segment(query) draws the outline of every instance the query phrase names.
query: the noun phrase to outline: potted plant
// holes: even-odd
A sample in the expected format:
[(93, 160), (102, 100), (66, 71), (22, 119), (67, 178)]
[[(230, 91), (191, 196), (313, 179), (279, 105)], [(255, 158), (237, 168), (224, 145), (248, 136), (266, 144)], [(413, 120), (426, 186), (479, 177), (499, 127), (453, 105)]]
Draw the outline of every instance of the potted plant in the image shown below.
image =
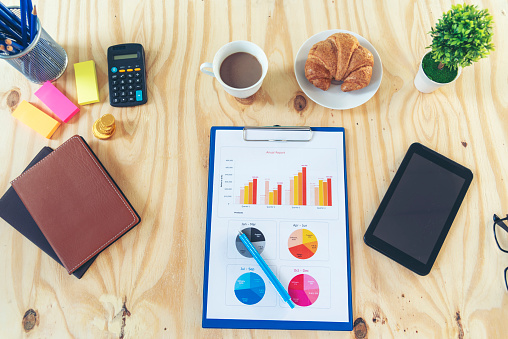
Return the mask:
[(477, 5), (452, 5), (452, 9), (443, 14), (436, 25), (429, 33), (432, 37), (432, 44), (426, 48), (432, 48), (423, 58), (414, 81), (415, 86), (420, 92), (429, 93), (444, 85), (457, 79), (463, 68), (489, 55), (490, 51), (495, 49), (492, 40), (492, 18), (487, 9), (478, 10)]

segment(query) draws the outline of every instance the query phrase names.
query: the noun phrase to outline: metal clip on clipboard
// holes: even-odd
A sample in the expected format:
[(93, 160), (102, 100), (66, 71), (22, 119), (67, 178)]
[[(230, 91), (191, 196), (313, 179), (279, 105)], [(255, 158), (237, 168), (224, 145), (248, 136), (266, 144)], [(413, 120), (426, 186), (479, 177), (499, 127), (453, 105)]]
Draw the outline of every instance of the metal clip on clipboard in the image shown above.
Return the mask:
[(246, 141), (272, 141), (295, 142), (300, 142), (304, 141), (307, 142), (312, 139), (312, 132), (311, 128), (307, 126), (301, 127), (283, 127), (275, 125), (276, 126), (262, 127), (244, 127), (243, 132), (243, 139)]

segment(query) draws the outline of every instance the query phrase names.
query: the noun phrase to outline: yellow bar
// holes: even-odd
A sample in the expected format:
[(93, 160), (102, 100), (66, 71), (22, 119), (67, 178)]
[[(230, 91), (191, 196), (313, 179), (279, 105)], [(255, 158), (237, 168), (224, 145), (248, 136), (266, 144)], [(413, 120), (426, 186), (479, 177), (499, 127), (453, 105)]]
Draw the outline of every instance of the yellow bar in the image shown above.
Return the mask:
[(298, 187), (299, 189), (298, 180), (298, 176), (294, 176), (294, 205), (298, 205)]
[(269, 192), (269, 205), (273, 205), (274, 201), (274, 192)]
[(319, 204), (320, 206), (324, 206), (323, 185), (323, 180), (319, 180)]
[(300, 172), (298, 174), (298, 193), (299, 191), (298, 198), (298, 205), (303, 205), (303, 174), (304, 173)]
[(12, 114), (12, 116), (16, 118), (23, 123), (30, 127), (37, 132), (43, 136), (49, 139), (60, 125), (60, 123), (45, 113), (24, 100), (23, 100)]
[(248, 204), (249, 198), (249, 186), (245, 186), (244, 189), (244, 204)]
[(92, 59), (88, 61), (82, 62), (74, 64), (75, 75), (77, 95), (79, 104), (82, 105), (99, 102), (99, 94), (95, 63)]
[(249, 189), (248, 204), (252, 204), (253, 202), (253, 182), (249, 182)]

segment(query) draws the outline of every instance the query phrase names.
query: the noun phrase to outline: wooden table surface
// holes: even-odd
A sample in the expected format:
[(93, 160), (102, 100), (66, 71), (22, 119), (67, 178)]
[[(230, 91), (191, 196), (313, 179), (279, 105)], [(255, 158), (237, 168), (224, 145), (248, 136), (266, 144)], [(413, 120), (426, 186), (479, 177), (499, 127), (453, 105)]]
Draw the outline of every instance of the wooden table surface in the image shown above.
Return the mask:
[[(420, 61), (431, 40), (427, 32), (451, 5), (449, 1), (376, 0), (314, 1), (64, 1), (38, 1), (39, 16), (46, 31), (68, 52), (69, 66), (56, 85), (77, 103), (73, 63), (95, 59), (101, 102), (81, 107), (79, 114), (47, 140), (13, 118), (10, 113), (22, 99), (43, 107), (33, 92), (39, 88), (5, 62), (0, 60), (0, 188), (1, 194), (43, 146), (57, 147), (76, 133), (84, 137), (142, 217), (143, 222), (102, 253), (81, 280), (76, 279), (6, 223), (0, 219), (0, 337), (85, 338), (199, 338), (203, 337), (344, 338), (503, 338), (508, 332), (508, 296), (501, 273), (508, 264), (508, 256), (497, 249), (492, 235), (492, 214), (508, 214), (508, 44), (504, 34), (508, 31), (507, 0), (474, 2), (494, 15), (494, 53), (464, 70), (457, 81), (430, 94), (419, 93), (412, 84)], [(201, 329), (204, 249), (210, 126), (275, 125), (343, 126), (346, 133), (354, 331), (350, 332), (323, 332)], [(410, 143), (419, 142), (470, 168), (475, 177), (430, 275), (422, 278), (366, 246), (363, 241), (364, 234)], [(383, 77), (379, 90), (367, 103), (350, 110), (331, 110), (315, 104), (300, 89), (292, 67), (299, 47), (312, 35), (335, 27), (356, 32), (372, 42), (382, 59)], [(269, 60), (269, 71), (261, 89), (252, 99), (240, 102), (225, 93), (217, 81), (199, 71), (200, 63), (211, 62), (217, 49), (232, 40), (250, 40), (263, 48)], [(106, 50), (110, 45), (137, 41), (145, 46), (148, 82), (148, 104), (132, 108), (114, 108), (109, 105)], [(111, 140), (100, 141), (92, 136), (92, 122), (109, 112), (117, 119), (117, 132)]]

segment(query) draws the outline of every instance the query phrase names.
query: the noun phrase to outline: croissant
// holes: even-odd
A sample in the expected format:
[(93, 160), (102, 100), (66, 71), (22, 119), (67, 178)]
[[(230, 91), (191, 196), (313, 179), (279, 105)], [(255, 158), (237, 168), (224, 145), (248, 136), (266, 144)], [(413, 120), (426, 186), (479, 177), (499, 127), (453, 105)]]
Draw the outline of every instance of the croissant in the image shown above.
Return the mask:
[(347, 92), (360, 89), (365, 87), (370, 83), (374, 61), (372, 53), (367, 49), (361, 46), (358, 41), (353, 35), (345, 33), (337, 33), (330, 36), (325, 40), (315, 43), (309, 52), (305, 67), (305, 76), (313, 85), (325, 91), (329, 89), (332, 79), (339, 81), (343, 81), (341, 88), (342, 92)]

